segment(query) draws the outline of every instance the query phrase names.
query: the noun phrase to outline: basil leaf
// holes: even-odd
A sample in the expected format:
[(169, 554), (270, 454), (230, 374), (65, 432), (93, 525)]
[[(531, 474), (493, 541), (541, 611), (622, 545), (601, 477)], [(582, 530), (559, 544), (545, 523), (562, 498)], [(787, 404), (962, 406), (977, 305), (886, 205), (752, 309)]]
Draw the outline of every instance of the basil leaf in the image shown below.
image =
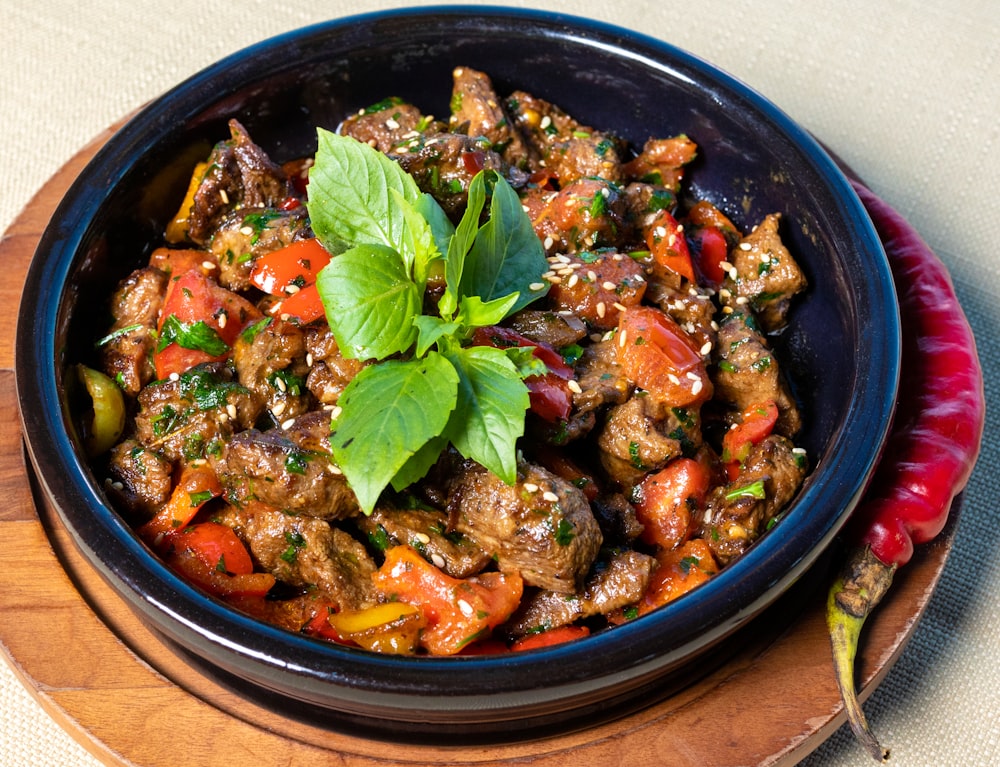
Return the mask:
[(191, 324), (182, 323), (175, 315), (171, 314), (167, 317), (161, 330), (156, 348), (157, 353), (173, 342), (186, 349), (202, 351), (214, 357), (221, 356), (227, 353), (230, 348), (219, 336), (216, 330), (201, 320)]
[(546, 293), (548, 283), (540, 277), (549, 268), (542, 245), (528, 217), (524, 212), (519, 197), (502, 176), (493, 173), (494, 181), (489, 220), (479, 229), (461, 274), (460, 295), (476, 295), (487, 301), (516, 293), (521, 294), (509, 311), (509, 315), (518, 311)]
[(402, 240), (398, 249), (408, 270), (414, 277), (416, 283), (422, 291), (425, 285), (430, 262), (442, 257), (429, 223), (418, 210), (395, 189), (390, 189), (390, 195), (403, 215), (405, 225), (402, 232)]
[[(350, 247), (365, 244), (380, 244), (403, 253), (407, 235), (403, 233), (407, 225), (406, 216), (396, 203), (391, 190), (395, 190), (409, 203), (416, 204), (421, 193), (412, 177), (388, 157), (355, 139), (318, 129), (318, 146), (314, 164), (309, 173), (309, 195), (307, 207), (313, 231), (330, 253), (339, 253)], [(405, 257), (411, 262), (412, 252)]]
[(474, 346), (453, 349), (448, 357), (460, 377), (457, 403), (447, 427), (446, 435), (464, 457), (476, 461), (494, 473), (509, 485), (516, 480), (516, 441), (524, 433), (524, 415), (529, 406), (528, 391), (517, 370), (504, 351), (493, 347)]
[(331, 426), (330, 442), (334, 457), (347, 479), (365, 513), (371, 513), (381, 492), (424, 446), (443, 433), (457, 400), (458, 376), (450, 361), (433, 351), (424, 358), (404, 361), (392, 360), (363, 368), (344, 390), (338, 402), (343, 411)]
[(424, 477), (436, 462), (448, 444), (447, 438), (439, 436), (431, 439), (415, 453), (409, 459), (396, 474), (391, 481), (392, 488), (399, 493)]
[[(443, 209), (433, 196), (427, 193), (422, 193), (413, 207), (426, 221), (439, 255), (447, 254), (450, 242), (455, 233), (455, 227)], [(436, 259), (432, 263), (434, 268), (443, 266), (443, 261)], [(421, 275), (415, 275), (419, 283)], [(426, 274), (422, 281), (426, 284)], [(429, 264), (429, 270), (433, 267)]]
[(459, 329), (459, 325), (454, 322), (449, 322), (437, 317), (429, 315), (421, 315), (412, 319), (418, 330), (418, 337), (415, 352), (416, 356), (421, 357), (425, 355), (428, 349), (436, 343), (443, 337), (455, 334)]
[(486, 303), (479, 296), (463, 296), (460, 302), (459, 309), (456, 321), (467, 327), (479, 327), (496, 325), (509, 314), (510, 307), (517, 302), (519, 295), (515, 293)]
[(317, 275), (317, 289), (323, 302), (330, 327), (344, 357), (359, 359), (380, 359), (408, 350), (417, 339), (417, 332), (412, 319), (422, 313), (422, 292), (409, 276), (400, 256), (385, 246), (361, 245), (335, 256)]
[(446, 289), (439, 302), (438, 308), (443, 317), (451, 317), (457, 309), (461, 293), (460, 289), (466, 257), (474, 242), (480, 227), (480, 218), (486, 199), (484, 176), (482, 172), (476, 174), (469, 186), (467, 206), (451, 240), (447, 252), (445, 269)]

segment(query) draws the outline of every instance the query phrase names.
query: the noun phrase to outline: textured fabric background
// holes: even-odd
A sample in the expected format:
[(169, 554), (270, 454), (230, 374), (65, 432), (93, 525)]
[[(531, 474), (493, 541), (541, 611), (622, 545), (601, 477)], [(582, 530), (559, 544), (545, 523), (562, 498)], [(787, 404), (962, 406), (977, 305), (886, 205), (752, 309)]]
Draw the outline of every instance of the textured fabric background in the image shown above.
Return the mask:
[[(948, 264), (977, 336), (991, 406), (983, 455), (969, 487), (955, 547), (938, 592), (901, 659), (865, 706), (871, 721), (899, 767), (983, 766), (1000, 764), (1000, 513), (1000, 455), (992, 427), (997, 425), (997, 388), (1000, 256), (997, 240), (1000, 200), (1000, 7), (995, 0), (800, 1), (703, 0), (682, 4), (635, 0), (535, 0), (510, 4), (570, 12), (632, 28), (676, 44), (724, 68), (770, 98), (852, 165), (880, 195), (905, 214)], [(44, 181), (100, 131), (197, 70), (246, 45), (302, 25), (352, 13), (413, 4), (366, 0), (269, 3), (262, 0), (105, 0), (91, 4), (58, 0), (0, 0), (0, 232), (4, 232)], [(42, 712), (5, 663), (0, 663), (0, 767), (91, 767), (98, 763)], [(844, 728), (804, 763), (812, 767), (870, 764)]]

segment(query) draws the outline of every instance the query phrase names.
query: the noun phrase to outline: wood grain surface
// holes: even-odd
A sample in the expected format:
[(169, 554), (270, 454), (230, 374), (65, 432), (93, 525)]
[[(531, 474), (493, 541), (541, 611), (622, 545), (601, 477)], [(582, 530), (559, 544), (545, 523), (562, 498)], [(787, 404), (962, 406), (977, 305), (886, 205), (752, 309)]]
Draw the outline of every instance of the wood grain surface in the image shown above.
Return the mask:
[[(358, 737), (349, 731), (281, 714), (262, 695), (249, 699), (224, 681), (203, 673), (148, 630), (76, 550), (71, 538), (35, 489), (22, 444), (14, 382), (14, 330), (21, 285), (38, 240), (62, 195), (93, 153), (111, 134), (111, 129), (79, 153), (44, 186), (0, 240), (0, 350), (0, 574), (0, 649), (27, 688), (62, 727), (109, 767), (178, 767), (229, 764), (366, 767), (512, 764), (555, 767), (570, 763), (657, 767), (667, 762), (676, 767), (787, 766), (802, 760), (845, 721), (833, 674), (823, 612), (827, 572), (814, 573), (716, 655), (714, 669), (676, 694), (622, 719), (597, 723), (586, 730), (523, 743), (418, 745)], [(906, 644), (936, 585), (952, 543), (954, 522), (943, 536), (917, 553), (869, 624), (857, 662), (863, 699), (882, 679)]]

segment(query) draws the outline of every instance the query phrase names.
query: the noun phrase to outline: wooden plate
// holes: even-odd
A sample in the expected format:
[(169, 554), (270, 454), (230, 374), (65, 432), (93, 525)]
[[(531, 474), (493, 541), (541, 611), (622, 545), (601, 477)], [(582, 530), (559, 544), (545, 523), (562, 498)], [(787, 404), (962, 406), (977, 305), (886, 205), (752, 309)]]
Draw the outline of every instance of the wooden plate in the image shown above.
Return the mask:
[[(260, 699), (249, 699), (223, 681), (203, 674), (146, 628), (75, 549), (72, 539), (34, 489), (21, 438), (14, 385), (13, 331), (23, 279), (41, 233), (72, 180), (113, 131), (109, 129), (70, 161), (37, 194), (0, 241), (0, 259), (5, 275), (0, 287), (0, 379), (0, 523), (0, 646), (22, 681), (52, 717), (101, 761), (110, 766), (170, 767), (232, 763), (312, 767), (334, 763), (348, 767), (529, 764), (535, 767), (557, 767), (572, 759), (582, 764), (662, 765), (667, 755), (673, 766), (795, 765), (846, 721), (833, 675), (823, 610), (829, 573), (820, 565), (779, 602), (716, 653), (699, 678), (683, 690), (637, 713), (575, 733), (555, 733), (548, 739), (512, 744), (470, 745), (417, 745), (367, 739), (279, 712)], [(921, 548), (870, 622), (857, 662), (862, 698), (866, 698), (894, 664), (924, 611), (951, 549), (956, 512), (948, 528), (936, 542)]]

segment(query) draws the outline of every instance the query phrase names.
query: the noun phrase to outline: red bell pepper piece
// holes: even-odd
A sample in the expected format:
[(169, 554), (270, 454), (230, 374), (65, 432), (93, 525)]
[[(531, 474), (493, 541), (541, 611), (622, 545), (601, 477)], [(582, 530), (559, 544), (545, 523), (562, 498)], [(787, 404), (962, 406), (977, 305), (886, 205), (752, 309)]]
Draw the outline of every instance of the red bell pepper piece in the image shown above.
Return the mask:
[(691, 258), (683, 228), (667, 210), (661, 208), (646, 232), (646, 244), (656, 264), (683, 277), (692, 282), (696, 280)]
[(637, 499), (635, 505), (636, 516), (643, 526), (641, 538), (644, 542), (669, 550), (675, 548), (688, 539), (696, 523), (692, 512), (703, 508), (705, 498), (712, 484), (710, 471), (704, 464), (689, 458), (679, 458), (672, 461), (664, 468), (645, 477), (636, 490)]
[(589, 636), (591, 632), (588, 626), (581, 625), (566, 625), (526, 636), (517, 640), (511, 645), (510, 649), (515, 652), (531, 650), (549, 647)]
[(725, 465), (731, 481), (739, 470), (740, 464), (745, 461), (753, 445), (757, 444), (772, 432), (779, 415), (778, 407), (774, 401), (768, 400), (762, 403), (753, 405), (744, 410), (739, 419), (724, 435), (722, 443), (722, 459)]
[(162, 545), (165, 537), (183, 530), (191, 521), (198, 512), (209, 500), (222, 495), (223, 489), (214, 471), (208, 466), (188, 466), (183, 469), (179, 479), (172, 491), (170, 498), (153, 518), (138, 528), (139, 536), (150, 545), (158, 547)]

